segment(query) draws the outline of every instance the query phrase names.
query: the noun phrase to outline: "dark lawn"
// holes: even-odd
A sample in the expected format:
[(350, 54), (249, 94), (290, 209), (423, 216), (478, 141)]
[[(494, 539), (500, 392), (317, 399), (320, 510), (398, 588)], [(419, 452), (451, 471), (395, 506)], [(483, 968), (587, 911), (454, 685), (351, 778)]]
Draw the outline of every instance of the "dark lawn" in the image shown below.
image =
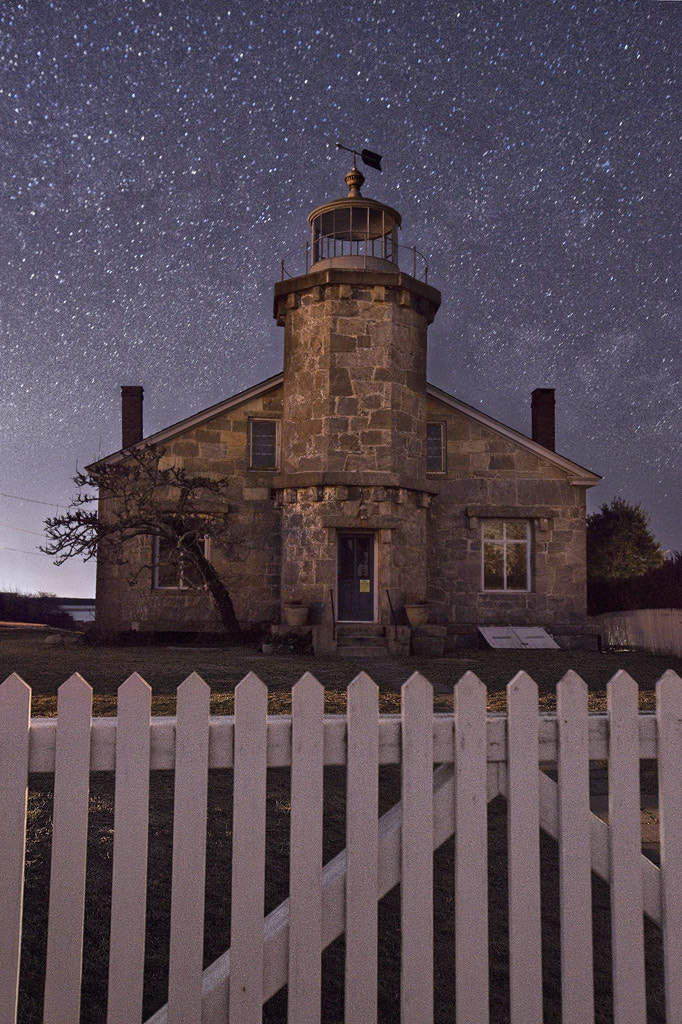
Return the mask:
[[(234, 687), (250, 670), (256, 673), (271, 690), (271, 711), (288, 711), (291, 686), (309, 669), (327, 690), (327, 709), (331, 712), (345, 710), (345, 689), (361, 668), (368, 672), (380, 687), (383, 711), (399, 710), (399, 687), (414, 671), (420, 671), (434, 686), (435, 696), (448, 698), (456, 681), (469, 669), (478, 675), (489, 689), (491, 709), (504, 709), (504, 688), (516, 672), (526, 670), (538, 684), (543, 708), (553, 708), (555, 686), (568, 669), (576, 670), (587, 682), (594, 711), (605, 707), (606, 683), (619, 668), (631, 673), (640, 686), (642, 708), (652, 709), (654, 684), (668, 667), (682, 675), (682, 658), (629, 651), (616, 652), (468, 650), (451, 657), (435, 658), (420, 657), (353, 660), (286, 654), (264, 655), (255, 647), (229, 647), (95, 646), (83, 643), (69, 643), (64, 646), (45, 645), (44, 637), (33, 632), (0, 631), (0, 680), (15, 671), (33, 688), (36, 714), (54, 714), (56, 688), (74, 672), (79, 672), (95, 690), (95, 714), (114, 714), (116, 689), (133, 672), (138, 671), (153, 688), (155, 714), (173, 714), (175, 688), (194, 670), (211, 686), (215, 713), (230, 713)], [(448, 699), (440, 700), (438, 706), (447, 707)]]

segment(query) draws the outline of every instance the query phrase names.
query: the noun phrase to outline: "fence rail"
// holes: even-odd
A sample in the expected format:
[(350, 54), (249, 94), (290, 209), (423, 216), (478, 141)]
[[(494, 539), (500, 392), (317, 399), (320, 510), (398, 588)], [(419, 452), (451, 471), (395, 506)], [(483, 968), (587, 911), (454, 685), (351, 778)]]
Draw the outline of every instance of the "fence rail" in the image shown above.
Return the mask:
[[(16, 1021), (20, 957), (28, 776), (36, 771), (55, 774), (44, 1021), (77, 1024), (80, 1014), (89, 786), (92, 773), (116, 772), (108, 1022), (142, 1022), (150, 771), (175, 770), (168, 1002), (147, 1024), (259, 1022), (264, 1001), (287, 985), (290, 1022), (320, 1021), (322, 950), (341, 934), (346, 936), (345, 1020), (350, 1024), (377, 1024), (378, 899), (401, 884), (401, 1019), (409, 1024), (434, 1020), (433, 853), (454, 835), (455, 1007), (457, 1022), (489, 1020), (487, 803), (500, 794), (507, 799), (510, 1019), (513, 1024), (543, 1021), (540, 829), (557, 840), (560, 884), (561, 1012), (565, 1024), (594, 1021), (591, 871), (610, 884), (614, 1024), (646, 1022), (644, 916), (662, 928), (666, 1020), (682, 1021), (682, 682), (669, 671), (656, 684), (657, 712), (638, 713), (638, 685), (622, 671), (609, 682), (607, 714), (588, 714), (586, 684), (572, 671), (557, 686), (557, 713), (539, 713), (537, 686), (522, 672), (507, 685), (507, 714), (486, 713), (486, 688), (469, 672), (454, 687), (453, 713), (433, 713), (433, 688), (416, 673), (402, 687), (402, 714), (379, 715), (377, 686), (363, 672), (349, 685), (347, 714), (324, 716), (322, 687), (308, 672), (292, 689), (292, 715), (267, 717), (267, 688), (251, 673), (235, 689), (235, 716), (209, 716), (209, 687), (194, 673), (179, 688), (176, 718), (151, 717), (151, 688), (136, 674), (119, 689), (117, 718), (91, 718), (92, 689), (78, 674), (59, 687), (57, 719), (30, 719), (30, 689), (14, 674), (0, 686), (0, 1015), (3, 1024)], [(208, 771), (217, 768), (234, 772), (230, 949), (203, 971)], [(264, 918), (266, 769), (291, 769), (290, 897)], [(346, 848), (323, 866), (323, 767), (346, 766)], [(661, 868), (641, 853), (639, 759), (657, 759)], [(608, 759), (609, 823), (590, 812), (589, 766)], [(379, 817), (378, 772), (381, 765), (401, 765), (401, 800)]]

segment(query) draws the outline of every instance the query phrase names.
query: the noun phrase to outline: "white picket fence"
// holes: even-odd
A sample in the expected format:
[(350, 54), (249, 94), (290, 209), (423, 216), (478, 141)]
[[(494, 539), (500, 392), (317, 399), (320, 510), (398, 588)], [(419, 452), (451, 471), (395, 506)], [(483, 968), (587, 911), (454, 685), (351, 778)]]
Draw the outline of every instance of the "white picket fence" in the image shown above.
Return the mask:
[[(609, 682), (607, 714), (588, 714), (586, 685), (571, 671), (558, 684), (556, 713), (538, 713), (537, 686), (522, 672), (507, 685), (508, 714), (488, 714), (484, 685), (469, 672), (454, 687), (454, 713), (434, 713), (432, 687), (417, 673), (403, 686), (401, 715), (379, 715), (377, 686), (363, 672), (349, 685), (347, 715), (323, 715), (323, 687), (308, 673), (292, 689), (292, 716), (267, 716), (267, 688), (251, 673), (236, 687), (234, 716), (209, 716), (209, 687), (194, 673), (178, 689), (177, 718), (151, 717), (151, 688), (135, 674), (119, 688), (117, 718), (91, 718), (92, 688), (76, 674), (59, 688), (57, 718), (30, 718), (30, 689), (14, 674), (0, 688), (0, 1023), (16, 1022), (29, 772), (54, 773), (53, 831), (43, 1018), (46, 1024), (78, 1024), (80, 1009), (89, 781), (92, 772), (115, 772), (115, 810), (107, 1023), (142, 1022), (150, 770), (175, 769), (175, 787), (168, 1002), (147, 1024), (251, 1024), (261, 1020), (263, 1002), (286, 985), (290, 1024), (320, 1021), (322, 949), (346, 933), (345, 1020), (350, 1024), (377, 1024), (377, 901), (399, 883), (401, 915), (401, 1020), (407, 1024), (426, 1024), (434, 1019), (433, 854), (454, 833), (455, 1003), (456, 1024), (489, 1021), (487, 803), (500, 793), (508, 800), (509, 979), (511, 1024), (541, 1024), (543, 1015), (539, 830), (558, 840), (561, 920), (561, 995), (563, 1024), (582, 1024), (594, 1020), (591, 870), (610, 884), (614, 1024), (646, 1024), (644, 915), (662, 928), (666, 1015), (670, 1023), (682, 1021), (682, 682), (670, 671), (656, 684), (657, 713), (639, 714), (637, 684), (622, 671)], [(234, 770), (230, 949), (202, 971), (208, 770)], [(291, 767), (290, 897), (264, 919), (267, 768)], [(323, 768), (346, 765), (346, 849), (323, 866)], [(641, 853), (639, 758), (658, 758), (660, 869)], [(589, 762), (609, 759), (609, 824), (589, 811)], [(401, 765), (401, 801), (378, 817), (378, 765)], [(558, 783), (545, 772), (554, 765)]]

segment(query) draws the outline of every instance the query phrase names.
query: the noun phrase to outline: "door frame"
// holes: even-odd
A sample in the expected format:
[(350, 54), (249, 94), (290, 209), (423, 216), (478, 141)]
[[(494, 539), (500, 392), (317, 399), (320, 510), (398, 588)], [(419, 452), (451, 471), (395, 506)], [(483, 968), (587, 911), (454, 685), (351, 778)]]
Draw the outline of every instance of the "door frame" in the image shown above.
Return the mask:
[[(335, 578), (336, 623), (348, 623), (365, 624), (378, 622), (378, 531), (370, 529), (357, 529), (344, 527), (336, 529), (335, 544), (335, 559), (336, 565)], [(368, 620), (342, 619), (338, 617), (340, 608), (339, 601), (339, 540), (342, 535), (369, 536), (373, 537), (372, 564), (372, 588), (373, 598), (372, 619)]]

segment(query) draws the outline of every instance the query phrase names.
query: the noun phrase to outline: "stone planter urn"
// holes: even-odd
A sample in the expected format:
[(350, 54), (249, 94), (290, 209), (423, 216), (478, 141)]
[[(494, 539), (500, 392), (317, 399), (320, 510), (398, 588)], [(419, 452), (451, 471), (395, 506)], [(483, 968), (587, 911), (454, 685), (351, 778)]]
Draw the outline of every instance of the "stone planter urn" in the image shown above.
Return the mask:
[(300, 627), (307, 624), (308, 612), (308, 606), (300, 602), (287, 602), (284, 606), (285, 624), (294, 627)]
[(428, 619), (428, 605), (424, 602), (419, 603), (405, 604), (405, 611), (409, 624), (413, 629), (426, 624)]

